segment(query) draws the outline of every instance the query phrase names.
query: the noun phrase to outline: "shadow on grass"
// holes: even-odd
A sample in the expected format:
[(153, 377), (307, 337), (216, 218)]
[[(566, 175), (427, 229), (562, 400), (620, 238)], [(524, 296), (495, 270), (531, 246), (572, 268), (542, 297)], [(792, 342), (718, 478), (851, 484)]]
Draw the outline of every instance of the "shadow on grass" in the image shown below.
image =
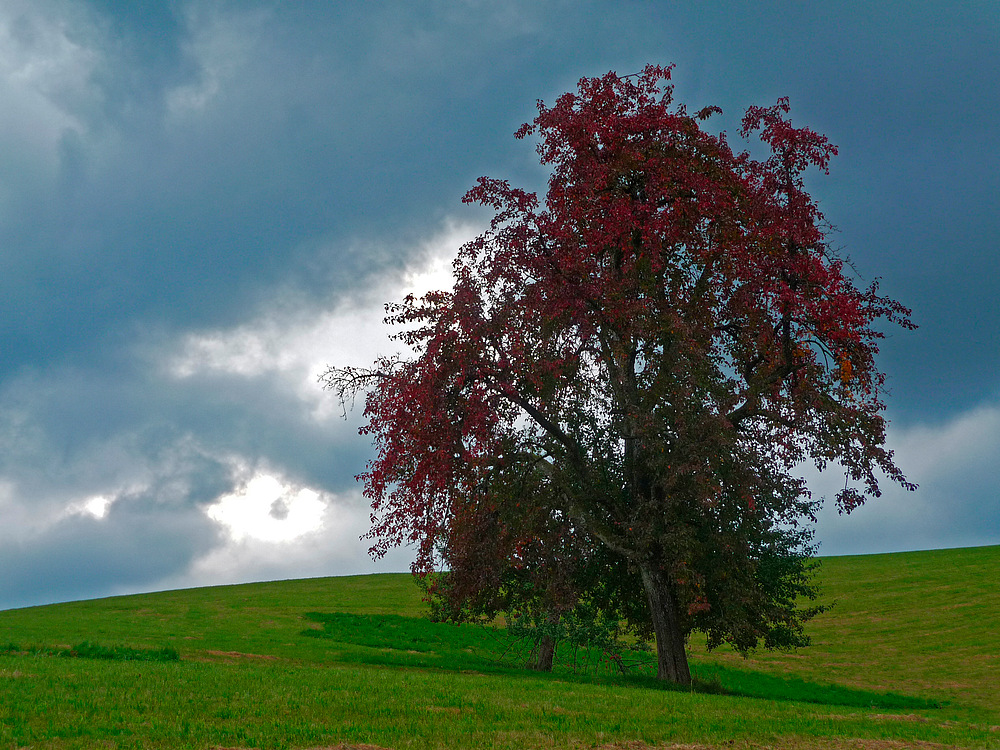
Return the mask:
[(934, 709), (942, 707), (939, 702), (910, 696), (862, 690), (833, 684), (824, 684), (806, 681), (796, 677), (787, 677), (712, 665), (694, 665), (692, 669), (694, 679), (699, 683), (703, 692), (716, 692), (754, 698), (893, 710)]
[(73, 647), (21, 646), (12, 643), (0, 647), (0, 654), (20, 656), (48, 656), (68, 658), (77, 658), (118, 661), (167, 662), (180, 660), (179, 654), (175, 649), (167, 647), (158, 649), (136, 648), (124, 646), (104, 646), (86, 641)]
[(321, 625), (320, 629), (311, 628), (301, 632), (302, 636), (329, 640), (336, 644), (336, 658), (340, 661), (381, 665), (439, 669), (451, 671), (473, 671), (491, 673), (518, 672), (515, 648), (505, 631), (477, 625), (458, 625), (432, 622), (426, 619), (389, 615), (360, 615), (344, 613), (306, 613), (305, 619)]
[(715, 665), (692, 665), (693, 685), (689, 688), (655, 680), (655, 656), (637, 651), (631, 661), (636, 666), (626, 674), (619, 673), (615, 663), (599, 654), (590, 654), (581, 662), (577, 648), (571, 661), (563, 658), (550, 676), (526, 668), (530, 646), (511, 637), (506, 630), (476, 625), (458, 625), (432, 622), (428, 619), (390, 615), (364, 615), (316, 612), (305, 615), (306, 619), (320, 626), (301, 631), (303, 636), (328, 640), (335, 647), (337, 661), (449, 671), (472, 671), (491, 674), (516, 674), (541, 678), (664, 689), (775, 700), (895, 710), (931, 709), (941, 707), (938, 702), (890, 693), (880, 693)]

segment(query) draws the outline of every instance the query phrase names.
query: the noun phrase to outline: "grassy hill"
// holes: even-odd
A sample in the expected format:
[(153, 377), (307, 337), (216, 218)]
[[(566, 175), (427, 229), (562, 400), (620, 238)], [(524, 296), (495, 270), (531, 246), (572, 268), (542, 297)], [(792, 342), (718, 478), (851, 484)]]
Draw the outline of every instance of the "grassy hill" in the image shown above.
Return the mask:
[(617, 678), (606, 670), (573, 671), (567, 663), (550, 676), (520, 669), (502, 632), (429, 623), (417, 589), (407, 575), (375, 575), (228, 586), (113, 598), (0, 612), (0, 748), (310, 748), (366, 745), (388, 748), (537, 748), (762, 747), (809, 748), (1000, 747), (1000, 547), (981, 548), (824, 559), (820, 575), (824, 600), (836, 605), (811, 623), (812, 647), (790, 653), (761, 653), (748, 660), (723, 650), (707, 654), (697, 639), (690, 644), (699, 691), (666, 690), (646, 677)]

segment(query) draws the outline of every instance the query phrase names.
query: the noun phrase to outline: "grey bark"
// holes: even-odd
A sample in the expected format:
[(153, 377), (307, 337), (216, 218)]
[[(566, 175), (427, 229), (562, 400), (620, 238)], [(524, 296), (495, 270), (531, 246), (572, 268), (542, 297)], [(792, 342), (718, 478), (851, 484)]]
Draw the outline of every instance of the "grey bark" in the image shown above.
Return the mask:
[(648, 598), (656, 642), (658, 667), (657, 672), (658, 679), (667, 680), (684, 685), (690, 685), (691, 678), (686, 653), (685, 640), (673, 590), (668, 577), (659, 569), (645, 565), (640, 567), (643, 584)]

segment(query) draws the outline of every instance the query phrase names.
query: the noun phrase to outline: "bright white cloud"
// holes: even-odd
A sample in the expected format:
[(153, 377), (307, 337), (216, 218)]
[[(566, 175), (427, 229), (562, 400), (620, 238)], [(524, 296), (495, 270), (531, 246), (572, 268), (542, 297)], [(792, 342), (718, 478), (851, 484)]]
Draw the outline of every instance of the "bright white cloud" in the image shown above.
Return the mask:
[(420, 264), (406, 272), (398, 296), (404, 296), (411, 293), (419, 297), (431, 291), (450, 290), (454, 285), (453, 264), (460, 247), (475, 238), (483, 229), (477, 225), (464, 224), (448, 221), (441, 232), (423, 244), (421, 256), (423, 260)]
[(184, 379), (204, 374), (249, 378), (277, 375), (285, 380), (317, 421), (340, 415), (339, 407), (319, 388), (318, 379), (330, 364), (365, 366), (380, 354), (388, 354), (398, 349), (398, 345), (387, 337), (390, 331), (383, 323), (385, 302), (400, 299), (409, 293), (420, 295), (434, 289), (450, 289), (452, 285), (452, 263), (460, 246), (482, 231), (480, 226), (447, 221), (440, 231), (416, 247), (409, 256), (419, 259), (400, 276), (389, 278), (374, 287), (335, 301), (329, 309), (318, 310), (283, 299), (250, 322), (234, 328), (189, 334), (184, 337), (166, 363), (167, 371), (172, 378)]
[(369, 542), (361, 537), (368, 531), (368, 510), (366, 502), (357, 491), (336, 498), (336, 502), (327, 503), (316, 529), (288, 541), (270, 541), (248, 535), (238, 540), (231, 538), (198, 559), (185, 571), (158, 583), (160, 587), (179, 588), (230, 583), (335, 575), (347, 575), (378, 572), (399, 572), (408, 570), (413, 552), (407, 548), (394, 549), (384, 558), (374, 561), (368, 555)]
[[(452, 263), (459, 247), (482, 231), (482, 227), (447, 220), (435, 234), (411, 249), (407, 256), (417, 259), (408, 269), (318, 310), (285, 291), (252, 320), (235, 328), (195, 332), (181, 338), (161, 364), (168, 378), (181, 382), (205, 376), (220, 380), (268, 378), (269, 387), (296, 394), (308, 419), (329, 423), (331, 429), (339, 429), (340, 405), (322, 390), (317, 380), (330, 364), (363, 366), (398, 348), (383, 322), (385, 301), (452, 287)], [(369, 508), (358, 492), (346, 498), (288, 479), (277, 469), (251, 467), (244, 458), (229, 458), (238, 487), (218, 497), (204, 512), (227, 532), (224, 541), (193, 562), (190, 569), (161, 585), (185, 586), (267, 578), (406, 569), (412, 557), (404, 548), (375, 563), (367, 555), (368, 544), (359, 538), (369, 529)]]
[(103, 495), (97, 495), (69, 506), (67, 515), (88, 515), (99, 520), (105, 518), (115, 498)]
[(268, 473), (257, 472), (236, 491), (223, 496), (206, 510), (208, 516), (226, 527), (232, 540), (237, 542), (248, 539), (270, 542), (291, 542), (306, 534), (321, 530), (325, 508), (334, 498), (311, 488), (303, 487)]

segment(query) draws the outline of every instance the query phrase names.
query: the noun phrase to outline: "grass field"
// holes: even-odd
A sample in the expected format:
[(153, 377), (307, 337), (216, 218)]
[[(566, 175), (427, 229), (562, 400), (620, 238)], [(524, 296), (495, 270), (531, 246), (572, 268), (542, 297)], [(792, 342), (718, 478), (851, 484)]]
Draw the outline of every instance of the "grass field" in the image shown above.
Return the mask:
[(812, 647), (794, 652), (762, 653), (748, 660), (723, 650), (710, 653), (694, 638), (690, 657), (700, 690), (668, 691), (646, 677), (621, 678), (602, 671), (575, 672), (565, 663), (551, 676), (519, 669), (502, 634), (482, 628), (429, 623), (416, 585), (404, 574), (302, 580), (167, 592), (0, 612), (0, 748), (308, 748), (368, 745), (383, 748), (615, 748), (641, 750), (651, 747), (905, 748), (1000, 747), (1000, 547), (824, 559), (820, 575), (824, 601), (836, 605), (811, 623)]

